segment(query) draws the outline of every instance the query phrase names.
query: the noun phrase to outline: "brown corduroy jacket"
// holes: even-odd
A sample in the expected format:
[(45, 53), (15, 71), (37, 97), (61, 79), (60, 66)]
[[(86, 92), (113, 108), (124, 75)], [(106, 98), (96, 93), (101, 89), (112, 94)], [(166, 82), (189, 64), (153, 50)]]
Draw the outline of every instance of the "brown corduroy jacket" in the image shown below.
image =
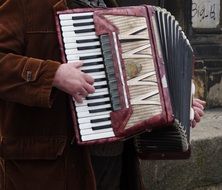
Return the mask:
[[(0, 165), (8, 160), (52, 160), (56, 159), (63, 154), (65, 148), (74, 135), (70, 118), (68, 99), (66, 94), (52, 87), (52, 82), (56, 71), (61, 63), (59, 46), (57, 38), (54, 15), (54, 11), (68, 9), (66, 0), (1, 0), (0, 3), (0, 161)], [(4, 171), (3, 173), (0, 166), (0, 189), (2, 189)], [(82, 157), (78, 159), (78, 150), (75, 158), (80, 161), (74, 165), (82, 164)], [(85, 162), (89, 162), (88, 156), (85, 156)], [(108, 5), (112, 6), (112, 1), (108, 1)], [(78, 176), (84, 175), (84, 169), (82, 173)], [(80, 189), (76, 186), (75, 189)]]
[(70, 125), (69, 121), (69, 110), (67, 106), (67, 95), (59, 90), (53, 89), (52, 82), (56, 71), (60, 64), (60, 52), (57, 37), (54, 16), (54, 11), (62, 10), (68, 8), (65, 0), (40, 0), (36, 1), (20, 0), (2, 0), (0, 3), (0, 93), (0, 156), (7, 159), (27, 159), (54, 158), (61, 154), (68, 138), (68, 134), (66, 126)]

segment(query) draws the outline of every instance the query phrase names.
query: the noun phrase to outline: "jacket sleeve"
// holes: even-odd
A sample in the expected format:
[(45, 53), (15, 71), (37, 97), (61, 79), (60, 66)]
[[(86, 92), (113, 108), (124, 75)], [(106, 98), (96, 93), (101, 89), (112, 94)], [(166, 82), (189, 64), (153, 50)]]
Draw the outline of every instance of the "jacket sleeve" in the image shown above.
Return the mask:
[(49, 60), (42, 60), (24, 56), (25, 46), (25, 23), (26, 18), (22, 4), (19, 0), (1, 0), (0, 3), (0, 99), (4, 100), (18, 103), (30, 106), (50, 107), (51, 103), (50, 97), (52, 90), (52, 82), (56, 71), (61, 63), (55, 61)]

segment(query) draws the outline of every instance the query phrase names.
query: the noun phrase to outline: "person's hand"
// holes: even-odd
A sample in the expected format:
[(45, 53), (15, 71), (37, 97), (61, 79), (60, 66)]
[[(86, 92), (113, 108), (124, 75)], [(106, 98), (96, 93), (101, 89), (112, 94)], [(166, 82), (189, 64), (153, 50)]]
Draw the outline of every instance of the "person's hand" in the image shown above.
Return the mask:
[(196, 98), (194, 98), (193, 101), (192, 108), (193, 106), (194, 114), (194, 120), (192, 122), (192, 126), (193, 128), (198, 124), (196, 123), (200, 122), (201, 118), (204, 114), (204, 108), (206, 104), (206, 102)]
[(74, 62), (76, 63), (61, 64), (55, 74), (53, 82), (53, 86), (67, 93), (73, 97), (78, 103), (82, 103), (84, 96), (85, 98), (88, 94), (96, 92), (94, 86), (93, 88), (94, 79), (89, 75), (81, 71), (80, 68), (82, 66), (82, 62)]

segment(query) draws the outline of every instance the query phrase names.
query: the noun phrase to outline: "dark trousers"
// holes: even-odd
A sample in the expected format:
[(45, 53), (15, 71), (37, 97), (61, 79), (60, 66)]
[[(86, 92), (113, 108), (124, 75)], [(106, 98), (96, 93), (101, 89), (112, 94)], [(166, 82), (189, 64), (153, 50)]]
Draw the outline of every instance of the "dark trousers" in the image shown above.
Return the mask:
[(128, 141), (124, 143), (124, 148), (123, 153), (117, 156), (99, 156), (91, 155), (92, 165), (94, 170), (97, 186), (97, 190), (142, 190), (144, 189), (141, 178), (139, 168), (139, 161), (137, 157), (134, 149), (133, 142), (132, 140), (128, 140)]
[(122, 168), (122, 155), (114, 156), (93, 156), (95, 155), (91, 156), (92, 162), (93, 167), (96, 179), (97, 189), (98, 190), (120, 190), (120, 180)]

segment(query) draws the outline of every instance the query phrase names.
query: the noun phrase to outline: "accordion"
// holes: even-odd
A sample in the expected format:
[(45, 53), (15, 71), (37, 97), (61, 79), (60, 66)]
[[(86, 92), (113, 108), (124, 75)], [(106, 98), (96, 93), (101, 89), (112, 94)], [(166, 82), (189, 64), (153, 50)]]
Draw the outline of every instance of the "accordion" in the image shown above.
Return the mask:
[(79, 60), (83, 61), (82, 71), (91, 75), (94, 79), (95, 93), (86, 97), (81, 104), (77, 103), (70, 97), (71, 106), (75, 132), (77, 143), (82, 144), (91, 144), (111, 142), (124, 139), (135, 136), (135, 142), (138, 153), (142, 155), (147, 152), (158, 152), (159, 150), (163, 152), (189, 152), (190, 130), (192, 91), (192, 74), (193, 52), (188, 40), (178, 23), (172, 15), (164, 9), (157, 7), (147, 5), (128, 7), (99, 9), (87, 8), (61, 11), (56, 13), (56, 22), (59, 42), (61, 49), (62, 60), (67, 63), (74, 62)]

